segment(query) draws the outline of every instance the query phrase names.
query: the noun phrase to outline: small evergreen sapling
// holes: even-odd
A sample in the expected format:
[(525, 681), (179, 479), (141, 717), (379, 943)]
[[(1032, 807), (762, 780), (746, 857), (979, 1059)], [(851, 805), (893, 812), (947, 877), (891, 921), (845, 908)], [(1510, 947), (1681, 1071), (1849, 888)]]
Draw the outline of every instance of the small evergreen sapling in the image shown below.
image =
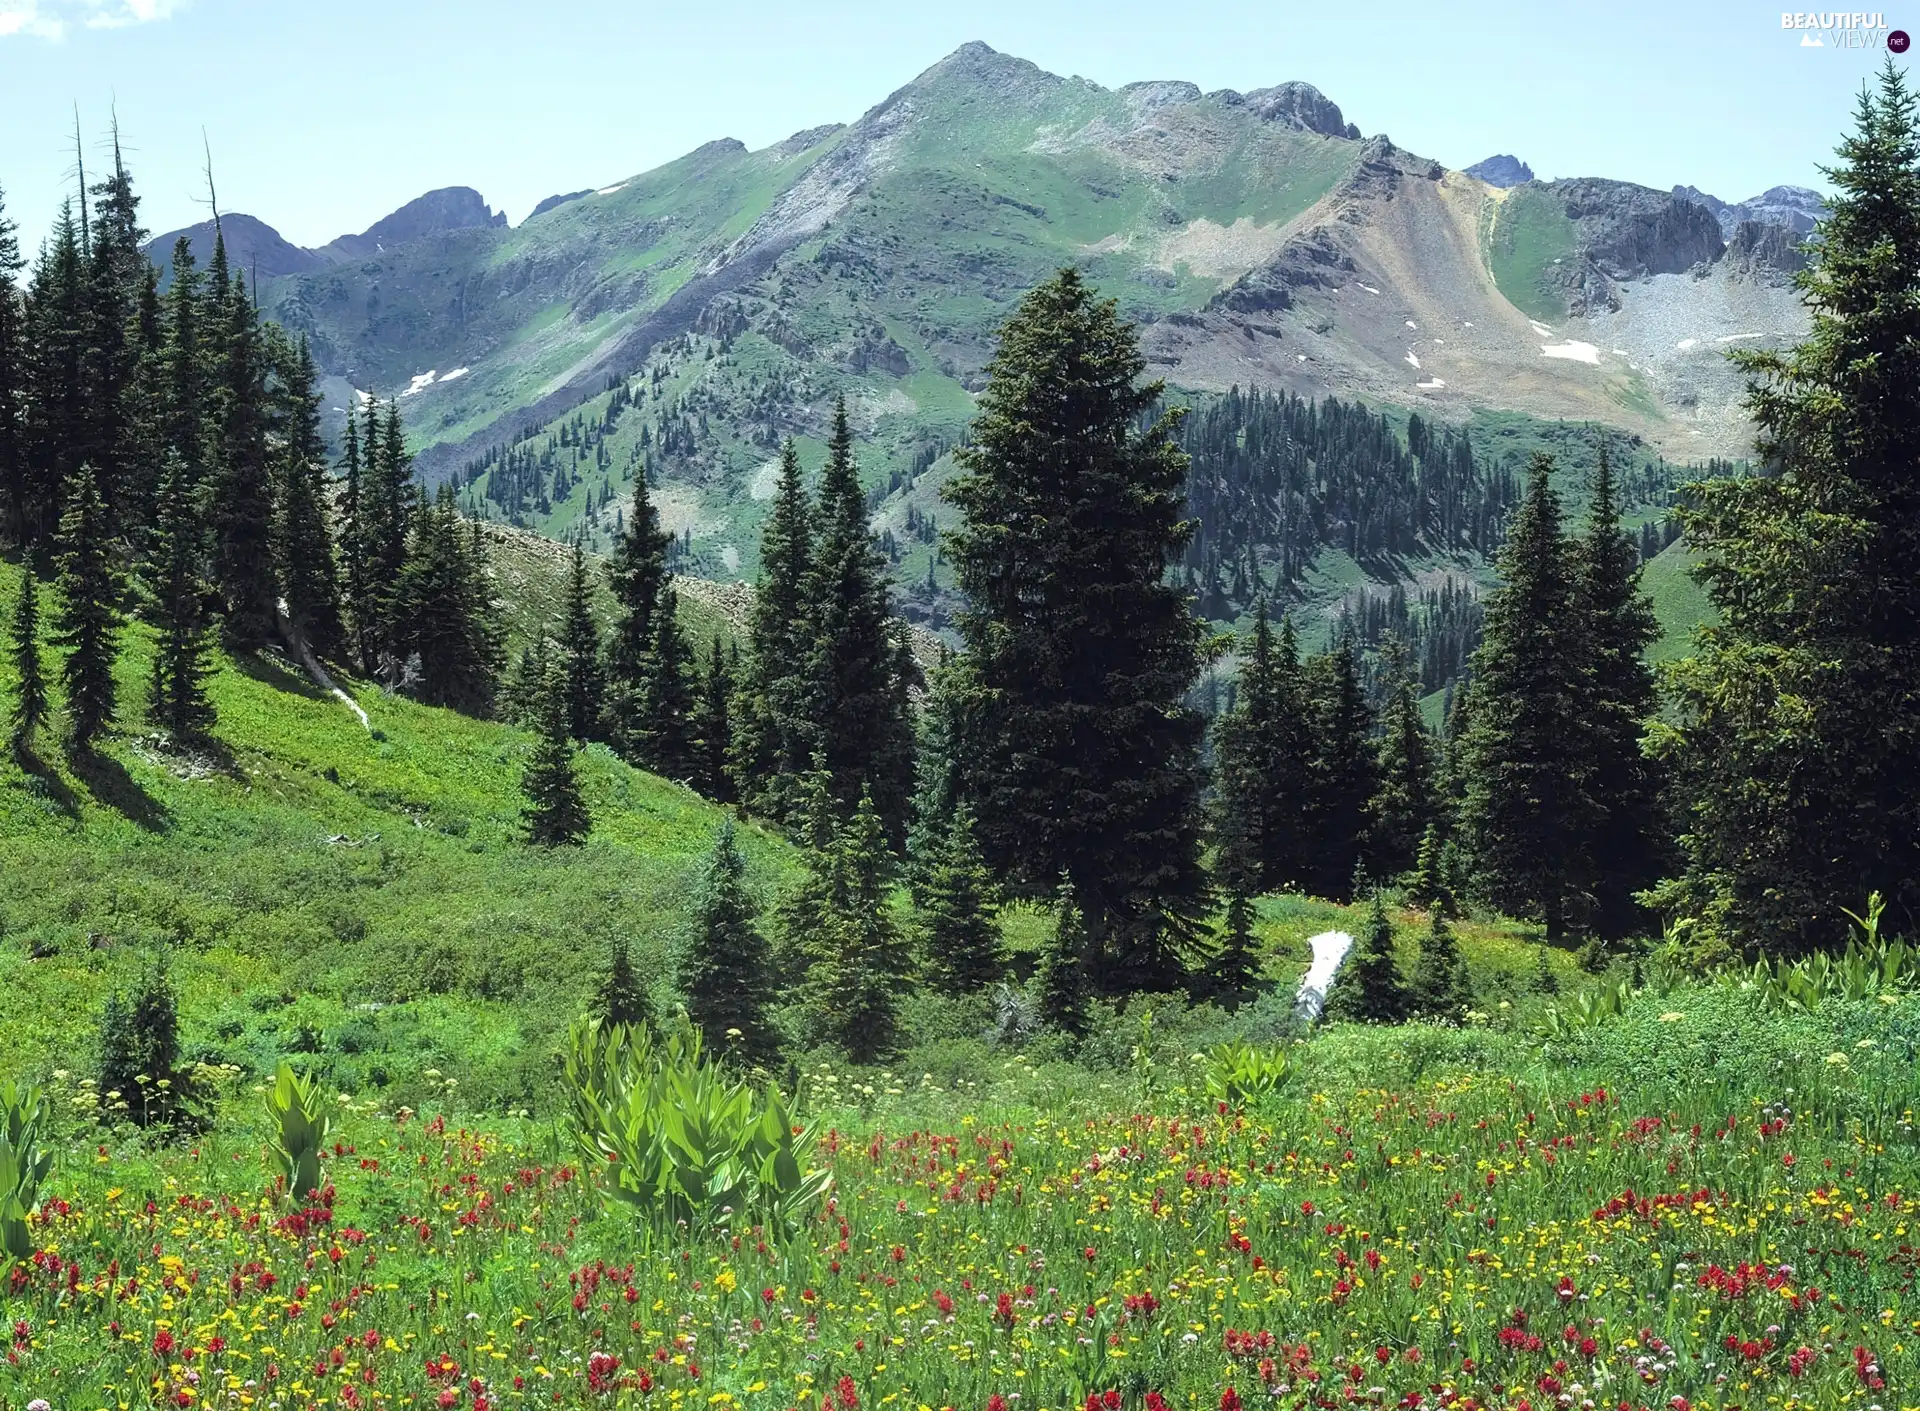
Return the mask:
[(535, 749), (521, 781), (527, 801), (523, 814), (528, 843), (549, 848), (583, 842), (591, 830), (591, 819), (578, 783), (565, 692), (557, 673), (545, 683)]
[(1089, 948), (1088, 928), (1070, 880), (1063, 879), (1056, 894), (1054, 927), (1042, 957), (1039, 974), (1041, 1019), (1049, 1025), (1076, 1037), (1084, 1036), (1087, 1026), (1088, 977), (1086, 971)]
[(951, 814), (935, 845), (935, 854), (925, 875), (921, 915), (922, 944), (925, 968), (937, 989), (950, 996), (978, 992), (1002, 978), (1006, 967), (1006, 954), (995, 910), (995, 886), (980, 854), (971, 811), (962, 806)]
[(1455, 937), (1446, 919), (1436, 912), (1431, 916), (1429, 928), (1421, 938), (1412, 983), (1412, 1007), (1417, 1014), (1431, 1019), (1451, 1021), (1458, 1019), (1472, 999), (1465, 962)]
[(1329, 1017), (1356, 1022), (1383, 1024), (1403, 1022), (1409, 1015), (1411, 998), (1395, 957), (1394, 931), (1380, 892), (1373, 892), (1361, 938), (1345, 964), (1332, 991), (1328, 1007)]
[(37, 730), (44, 723), (49, 707), (44, 670), (38, 644), (38, 586), (30, 560), (23, 568), (18, 596), (10, 625), (10, 650), (17, 677), (14, 697), (10, 709), (11, 742), (16, 750), (31, 751)]
[(679, 985), (686, 998), (688, 1016), (701, 1028), (706, 1048), (745, 1066), (769, 1067), (778, 1057), (778, 1039), (768, 1015), (778, 994), (770, 950), (756, 925), (756, 908), (745, 883), (745, 863), (736, 842), (733, 820), (724, 818), (706, 869), (692, 940), (680, 966)]
[(647, 1023), (650, 1012), (645, 991), (632, 965), (628, 941), (624, 935), (616, 935), (611, 944), (608, 965), (594, 997), (591, 1014), (608, 1026), (638, 1026)]

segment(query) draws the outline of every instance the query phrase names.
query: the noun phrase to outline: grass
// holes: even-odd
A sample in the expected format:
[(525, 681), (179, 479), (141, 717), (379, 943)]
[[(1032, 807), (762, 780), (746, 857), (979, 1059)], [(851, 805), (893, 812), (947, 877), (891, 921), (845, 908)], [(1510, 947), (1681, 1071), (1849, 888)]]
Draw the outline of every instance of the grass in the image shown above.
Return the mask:
[[(405, 1092), (433, 1065), (472, 1083), (475, 1102), (509, 1102), (550, 1084), (549, 1037), (584, 1002), (615, 936), (625, 937), (663, 1002), (700, 867), (722, 815), (692, 792), (630, 768), (596, 745), (580, 757), (596, 831), (586, 847), (549, 853), (520, 843), (518, 777), (532, 741), (522, 731), (389, 697), (362, 682), (344, 681), (370, 715), (374, 734), (276, 655), (222, 661), (209, 686), (219, 713), (216, 750), (180, 756), (143, 730), (137, 712), (149, 651), (144, 632), (133, 633), (118, 672), (126, 728), (90, 760), (66, 761), (50, 743), (26, 765), (0, 761), (1, 978), (17, 999), (0, 1017), (0, 1039), (18, 1072), (90, 1051), (99, 1004), (154, 952), (168, 956), (182, 993), (189, 1047), (201, 1055), (254, 1068), (291, 1047), (325, 1052), (341, 1082)], [(755, 888), (770, 895), (792, 869), (790, 848), (755, 825), (741, 830)], [(12, 600), (17, 572), (0, 564), (0, 596)]]
[(1649, 657), (1658, 664), (1691, 654), (1694, 630), (1717, 620), (1714, 606), (1690, 572), (1693, 561), (1684, 541), (1676, 541), (1647, 563), (1642, 573), (1641, 586), (1651, 599), (1661, 634), (1650, 650)]
[(1488, 263), (1498, 289), (1511, 303), (1530, 317), (1549, 323), (1566, 317), (1566, 300), (1553, 279), (1554, 266), (1575, 254), (1574, 228), (1558, 199), (1549, 190), (1525, 184), (1508, 192), (1496, 209), (1488, 236)]

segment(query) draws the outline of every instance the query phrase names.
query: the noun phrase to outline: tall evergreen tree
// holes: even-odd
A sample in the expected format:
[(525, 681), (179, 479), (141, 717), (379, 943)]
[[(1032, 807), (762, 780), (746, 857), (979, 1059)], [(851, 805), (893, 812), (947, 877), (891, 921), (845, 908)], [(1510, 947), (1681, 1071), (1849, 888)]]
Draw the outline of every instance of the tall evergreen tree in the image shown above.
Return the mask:
[(853, 458), (852, 437), (843, 397), (835, 406), (804, 593), (810, 640), (805, 668), (806, 715), (820, 743), (835, 796), (850, 807), (864, 791), (871, 794), (895, 849), (904, 845), (913, 784), (913, 723), (908, 703), (896, 688), (895, 672), (900, 663), (891, 632), (887, 563), (870, 530), (866, 504)]
[(208, 357), (203, 338), (204, 275), (197, 267), (187, 236), (177, 238), (172, 254), (170, 281), (165, 303), (165, 328), (159, 360), (164, 405), (160, 415), (160, 445), (178, 453), (196, 479), (203, 481), (208, 467), (209, 416), (211, 399), (208, 386)]
[(1238, 681), (1234, 705), (1216, 724), (1213, 830), (1218, 847), (1219, 869), (1227, 886), (1253, 893), (1297, 886), (1305, 875), (1301, 819), (1307, 808), (1308, 739), (1296, 640), (1290, 619), (1284, 621), (1276, 644), (1263, 597), (1257, 604), (1254, 629)]
[(69, 747), (84, 753), (113, 721), (116, 703), (115, 665), (122, 626), (122, 585), (108, 526), (108, 513), (98, 476), (90, 465), (80, 467), (60, 529), (59, 607), (54, 619), (54, 641), (65, 653), (61, 668)]
[(158, 634), (148, 688), (147, 714), (178, 742), (202, 736), (214, 723), (215, 711), (204, 684), (213, 669), (208, 658), (206, 500), (180, 452), (169, 449), (157, 500), (157, 517), (146, 584), (146, 615)]
[(402, 569), (392, 594), (388, 647), (392, 683), (421, 701), (484, 716), (492, 707), (503, 655), (481, 546), (473, 533), (465, 532), (449, 486), (442, 486), (436, 500), (407, 514), (413, 532)]
[(736, 795), (728, 765), (732, 735), (732, 708), (733, 676), (717, 634), (712, 640), (709, 662), (700, 686), (696, 724), (699, 764), (696, 786), (704, 796), (718, 803), (733, 803)]
[(539, 847), (569, 846), (584, 841), (591, 829), (591, 817), (581, 793), (567, 714), (564, 683), (557, 673), (548, 678), (537, 727), (538, 733), (534, 751), (523, 775), (522, 790), (527, 800), (522, 814), (527, 842)]
[(1671, 675), (1678, 722), (1654, 735), (1679, 787), (1685, 867), (1662, 902), (1691, 919), (1703, 958), (1743, 949), (1798, 950), (1841, 944), (1848, 930), (1841, 912), (1878, 890), (1889, 903), (1888, 925), (1913, 933), (1920, 920), (1920, 565), (1920, 445), (1913, 436), (1920, 393), (1920, 124), (1904, 73), (1889, 59), (1860, 104), (1828, 176), (1835, 192), (1798, 285), (1812, 318), (1806, 338), (1780, 353), (1740, 354), (1767, 475), (1691, 486), (1680, 519), (1719, 619)]
[(585, 555), (578, 541), (572, 547), (558, 639), (558, 664), (564, 681), (570, 733), (583, 742), (601, 738), (603, 690), (600, 631), (593, 613)]
[(785, 821), (794, 817), (818, 741), (818, 732), (807, 716), (805, 664), (811, 652), (812, 629), (808, 587), (812, 577), (813, 517), (796, 448), (790, 439), (784, 446), (773, 508), (762, 531), (760, 580), (750, 621), (746, 677), (739, 695), (734, 747), (734, 774), (741, 797), (757, 812)]
[(18, 596), (10, 623), (10, 654), (16, 673), (15, 691), (9, 714), (11, 743), (16, 751), (31, 751), (39, 727), (45, 722), (49, 707), (44, 670), (38, 644), (38, 585), (32, 564), (29, 559), (22, 567)]
[(95, 198), (86, 252), (86, 345), (83, 357), (83, 377), (87, 391), (81, 441), (74, 454), (93, 463), (99, 471), (112, 525), (121, 536), (131, 538), (138, 528), (137, 511), (154, 487), (139, 480), (152, 472), (133, 461), (134, 380), (141, 352), (135, 318), (150, 266), (141, 248), (146, 236), (137, 219), (139, 201), (123, 161), (116, 130), (113, 143), (113, 168), (105, 179), (89, 188)]
[(1254, 910), (1252, 898), (1241, 881), (1229, 884), (1218, 949), (1208, 966), (1206, 993), (1229, 1008), (1237, 1007), (1253, 990), (1260, 968), (1253, 928)]
[(946, 549), (969, 604), (957, 621), (964, 642), (962, 774), (989, 864), (1029, 894), (1051, 888), (1064, 870), (1088, 922), (1100, 981), (1116, 989), (1177, 983), (1209, 907), (1209, 886), (1200, 865), (1200, 752), (1205, 722), (1185, 701), (1201, 666), (1201, 625), (1167, 571), (1192, 535), (1182, 516), (1186, 458), (1171, 439), (1181, 413), (1170, 411), (1141, 428), (1164, 387), (1140, 381), (1145, 368), (1133, 330), (1069, 268), (1027, 295), (1003, 330), (968, 444), (955, 454), (961, 468), (944, 492), (963, 516)]
[(368, 515), (370, 483), (367, 460), (363, 454), (358, 423), (350, 411), (345, 420), (341, 458), (337, 465), (341, 486), (341, 523), (339, 539), (341, 603), (347, 647), (357, 668), (367, 670), (375, 655), (374, 623), (370, 608), (373, 598), (371, 580), (372, 570)]
[(1595, 813), (1586, 787), (1588, 648), (1576, 608), (1570, 548), (1562, 534), (1559, 504), (1549, 482), (1551, 459), (1537, 454), (1530, 468), (1528, 490), (1498, 562), (1502, 582), (1487, 601), (1485, 638), (1474, 659), (1473, 717), (1462, 746), (1466, 791), (1462, 820), (1478, 886), (1502, 911), (1544, 920), (1550, 940), (1586, 924), (1592, 888), (1591, 839)]
[(1417, 865), (1422, 841), (1435, 820), (1438, 805), (1432, 744), (1421, 716), (1403, 652), (1391, 663), (1392, 685), (1379, 748), (1379, 783), (1370, 805), (1366, 853), (1371, 874), (1389, 883)]
[(1376, 889), (1372, 895), (1361, 938), (1336, 976), (1326, 1010), (1329, 1017), (1354, 1022), (1382, 1024), (1402, 1022), (1410, 1016), (1414, 999), (1397, 963), (1393, 927), (1380, 892)]
[(643, 462), (635, 471), (632, 505), (608, 565), (608, 579), (617, 609), (607, 652), (607, 674), (612, 687), (624, 687), (629, 698), (638, 692), (645, 659), (653, 649), (656, 635), (654, 616), (669, 581), (667, 554), (673, 536), (661, 529), (658, 514), (648, 494), (647, 468)]
[(1650, 602), (1640, 588), (1640, 558), (1632, 540), (1619, 528), (1617, 499), (1605, 440), (1600, 445), (1588, 526), (1575, 549), (1576, 605), (1585, 630), (1589, 678), (1584, 707), (1588, 746), (1585, 788), (1596, 817), (1591, 845), (1594, 893), (1592, 924), (1602, 938), (1616, 939), (1631, 933), (1644, 917), (1635, 894), (1653, 885), (1666, 858), (1659, 782), (1640, 742), (1656, 708), (1655, 682), (1645, 653), (1660, 632)]
[(778, 1056), (778, 1037), (769, 1015), (778, 992), (769, 947), (756, 926), (756, 908), (745, 884), (745, 862), (737, 846), (731, 817), (723, 818), (701, 887), (692, 938), (681, 964), (677, 983), (686, 997), (688, 1016), (702, 1029), (706, 1047), (746, 1066), (770, 1066)]
[(933, 672), (929, 699), (919, 717), (916, 756), (917, 786), (905, 870), (907, 884), (915, 906), (927, 906), (929, 878), (939, 862), (951, 822), (961, 802), (955, 750), (957, 700), (952, 688), (952, 657), (943, 646), (941, 660)]
[[(245, 649), (267, 642), (275, 624), (276, 585), (274, 580), (273, 487), (269, 464), (266, 364), (260, 325), (242, 279), (236, 276), (219, 304), (224, 320), (218, 329), (220, 378), (214, 391), (218, 422), (212, 483), (213, 575), (225, 612), (223, 629), (229, 641)], [(216, 232), (215, 270), (224, 265), (223, 247)]]
[(703, 773), (704, 763), (698, 736), (698, 673), (678, 617), (677, 593), (670, 587), (664, 588), (654, 618), (655, 641), (642, 663), (642, 675), (630, 730), (633, 757), (649, 770), (674, 780), (693, 782)]
[(27, 431), (25, 420), (29, 351), (26, 339), (26, 310), (15, 281), (24, 264), (17, 238), (17, 225), (6, 216), (4, 192), (0, 190), (0, 541), (21, 546), (28, 537), (29, 510), (26, 499), (33, 486), (27, 464)]
[(62, 511), (73, 501), (80, 463), (74, 453), (86, 436), (85, 346), (88, 336), (85, 265), (70, 202), (63, 207), (52, 237), (36, 262), (26, 296), (26, 380), (25, 449), (21, 496), (21, 541), (30, 548), (43, 549), (54, 536)]
[(1302, 829), (1311, 842), (1302, 880), (1311, 894), (1346, 901), (1354, 895), (1355, 879), (1364, 872), (1370, 806), (1378, 790), (1379, 766), (1372, 734), (1375, 721), (1362, 682), (1357, 644), (1350, 633), (1342, 632), (1328, 653), (1311, 661), (1305, 673), (1306, 714), (1311, 738)]
[(950, 814), (926, 881), (920, 908), (920, 938), (924, 967), (936, 988), (950, 996), (980, 991), (1003, 977), (1008, 962), (996, 912), (996, 888), (980, 854), (971, 813), (963, 807)]
[(318, 657), (335, 657), (345, 644), (324, 443), (320, 433), (320, 400), (315, 384), (318, 375), (305, 337), (280, 351), (278, 372), (285, 415), (275, 547), (278, 579), (290, 622)]
[(841, 904), (827, 916), (820, 947), (824, 960), (815, 978), (816, 1022), (857, 1063), (872, 1063), (892, 1054), (898, 1043), (898, 1004), (912, 967), (909, 947), (891, 913), (888, 894), (895, 869), (883, 822), (869, 795), (863, 794), (855, 811), (833, 840), (830, 864)]

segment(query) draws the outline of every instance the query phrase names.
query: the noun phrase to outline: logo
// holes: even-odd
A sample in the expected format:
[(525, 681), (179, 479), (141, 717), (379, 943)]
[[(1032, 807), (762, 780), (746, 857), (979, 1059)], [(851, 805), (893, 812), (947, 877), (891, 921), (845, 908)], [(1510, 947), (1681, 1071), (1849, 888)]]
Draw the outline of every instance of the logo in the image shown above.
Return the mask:
[(1905, 53), (1909, 42), (1906, 32), (1891, 30), (1883, 12), (1781, 12), (1781, 29), (1800, 32), (1799, 47), (1868, 50), (1881, 48), (1882, 41), (1894, 53)]

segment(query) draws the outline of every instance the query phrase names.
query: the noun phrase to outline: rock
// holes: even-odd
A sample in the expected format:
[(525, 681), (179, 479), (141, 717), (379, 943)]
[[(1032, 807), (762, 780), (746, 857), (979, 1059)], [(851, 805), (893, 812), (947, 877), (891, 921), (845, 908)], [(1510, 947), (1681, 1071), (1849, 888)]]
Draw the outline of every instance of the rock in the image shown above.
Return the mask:
[(593, 187), (569, 193), (551, 195), (541, 200), (529, 214), (528, 219), (532, 219), (560, 206), (593, 194)]
[(411, 201), (356, 236), (342, 236), (323, 251), (345, 260), (363, 258), (431, 235), (465, 229), (506, 227), (506, 213), (491, 211), (481, 194), (469, 187), (451, 187), (432, 191)]
[[(247, 214), (233, 213), (221, 216), (220, 227), (231, 267), (269, 278), (326, 268), (329, 262), (322, 254), (292, 245), (271, 226)], [(170, 281), (170, 265), (174, 243), (183, 236), (188, 240), (197, 264), (203, 268), (212, 254), (215, 224), (211, 220), (153, 238), (142, 250), (163, 271), (163, 280)]]
[(1497, 188), (1506, 189), (1534, 180), (1534, 173), (1527, 164), (1510, 154), (1503, 154), (1490, 157), (1464, 169), (1465, 173)]
[(1717, 262), (1725, 248), (1717, 219), (1710, 209), (1694, 201), (1628, 183), (1592, 178), (1551, 183), (1576, 229), (1576, 243), (1584, 255), (1611, 280), (1634, 279), (1662, 273), (1682, 273), (1700, 261)]
[(1361, 136), (1357, 126), (1345, 122), (1341, 109), (1310, 84), (1295, 81), (1247, 93), (1244, 98), (1245, 105), (1262, 120), (1328, 136), (1357, 139)]
[(1777, 186), (1743, 202), (1729, 203), (1691, 186), (1675, 186), (1672, 195), (1704, 206), (1714, 213), (1720, 224), (1724, 239), (1731, 240), (1735, 229), (1742, 221), (1753, 220), (1781, 226), (1796, 235), (1806, 235), (1812, 231), (1816, 222), (1824, 213), (1824, 202), (1819, 193), (1803, 187)]
[(1787, 225), (1757, 220), (1745, 220), (1736, 225), (1724, 258), (1730, 273), (1761, 283), (1783, 284), (1790, 283), (1794, 274), (1806, 267), (1807, 257), (1796, 234)]

